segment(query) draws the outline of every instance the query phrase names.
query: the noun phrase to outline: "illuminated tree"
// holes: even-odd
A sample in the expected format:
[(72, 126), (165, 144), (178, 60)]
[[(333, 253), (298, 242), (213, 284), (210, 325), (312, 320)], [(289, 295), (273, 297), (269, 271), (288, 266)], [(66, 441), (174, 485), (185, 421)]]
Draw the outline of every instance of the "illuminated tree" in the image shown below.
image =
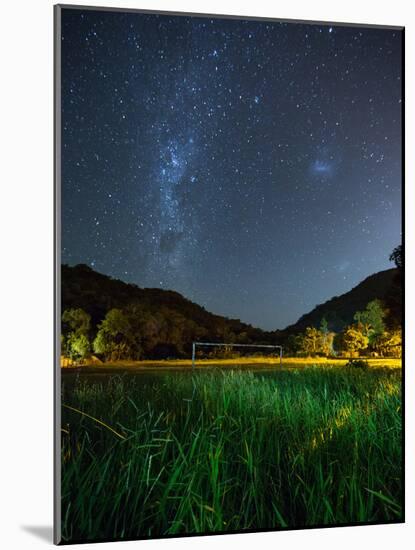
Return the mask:
[(328, 322), (324, 316), (321, 321), (320, 327), (321, 339), (321, 352), (327, 356), (333, 353), (333, 344), (335, 333), (329, 331)]
[(317, 354), (322, 352), (322, 348), (323, 334), (317, 329), (313, 327), (307, 327), (302, 339), (301, 346), (303, 352), (310, 356), (318, 355)]
[(91, 320), (90, 315), (83, 310), (79, 308), (65, 310), (62, 315), (62, 350), (64, 354), (75, 360), (83, 360), (90, 355), (90, 347), (89, 336)]
[(333, 346), (335, 336), (335, 332), (327, 332), (329, 333), (323, 335), (322, 339), (321, 348), (321, 353), (326, 356), (332, 355), (334, 351)]
[(358, 353), (359, 351), (367, 348), (369, 343), (369, 339), (357, 326), (353, 325), (352, 326), (346, 327), (341, 336), (341, 346), (343, 350), (349, 353), (354, 354)]
[(383, 320), (386, 315), (386, 313), (380, 301), (381, 300), (373, 300), (367, 304), (366, 309), (361, 312), (356, 312), (354, 319), (358, 325), (360, 331), (369, 339), (370, 343), (378, 336), (382, 334), (385, 330), (385, 325)]
[(71, 352), (71, 356), (74, 358), (84, 359), (90, 355), (91, 348), (90, 343), (88, 337), (84, 334), (78, 334), (74, 333), (70, 336), (69, 340)]
[(141, 351), (141, 347), (136, 333), (128, 316), (122, 310), (114, 308), (109, 311), (99, 326), (98, 332), (93, 344), (94, 351), (104, 355), (106, 360), (135, 359), (139, 358)]
[(381, 335), (377, 337), (374, 343), (374, 348), (380, 355), (384, 356), (401, 357), (402, 355), (402, 335), (401, 330), (395, 330), (390, 332), (386, 332)]

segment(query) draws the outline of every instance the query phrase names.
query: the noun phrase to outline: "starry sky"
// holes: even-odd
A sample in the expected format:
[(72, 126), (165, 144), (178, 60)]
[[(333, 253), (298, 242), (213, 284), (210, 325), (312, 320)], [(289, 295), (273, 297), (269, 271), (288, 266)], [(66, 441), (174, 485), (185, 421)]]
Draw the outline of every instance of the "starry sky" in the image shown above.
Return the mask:
[(86, 263), (98, 271), (144, 287), (172, 288), (210, 311), (269, 329), (284, 328), (317, 304), (345, 292), (374, 272), (393, 267), (387, 257), (401, 241), (401, 187), (402, 31), (395, 29), (164, 15), (71, 9), (62, 9), (62, 261), (69, 264)]

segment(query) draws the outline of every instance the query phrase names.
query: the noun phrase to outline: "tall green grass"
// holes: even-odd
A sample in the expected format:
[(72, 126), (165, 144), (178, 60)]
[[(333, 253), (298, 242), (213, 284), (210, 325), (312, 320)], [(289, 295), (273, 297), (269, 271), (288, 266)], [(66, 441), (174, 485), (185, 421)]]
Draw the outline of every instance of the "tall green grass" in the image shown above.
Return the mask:
[(402, 478), (401, 463), (401, 395), (400, 372), (376, 369), (366, 372), (355, 369), (322, 367), (278, 372), (274, 376), (232, 371), (194, 374), (168, 374), (149, 381), (140, 377), (109, 377), (108, 382), (78, 381), (63, 388), (62, 401), (71, 408), (63, 408), (62, 457), (62, 534), (65, 541), (141, 537), (156, 537), (166, 535), (280, 528), (365, 522), (399, 521), (401, 517)]

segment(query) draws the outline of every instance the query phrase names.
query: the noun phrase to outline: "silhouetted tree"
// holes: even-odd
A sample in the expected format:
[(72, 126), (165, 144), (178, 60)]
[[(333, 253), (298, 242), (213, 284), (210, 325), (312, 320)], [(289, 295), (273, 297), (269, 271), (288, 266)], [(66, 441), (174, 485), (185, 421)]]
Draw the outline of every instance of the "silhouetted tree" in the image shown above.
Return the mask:
[(62, 315), (62, 322), (64, 331), (66, 327), (67, 332), (77, 332), (83, 334), (87, 334), (90, 329), (91, 316), (82, 309), (80, 308), (72, 308), (64, 311)]
[(403, 267), (403, 250), (402, 245), (398, 245), (397, 248), (396, 246), (389, 257), (389, 260), (394, 262), (397, 268), (400, 269)]
[(302, 352), (303, 348), (303, 338), (304, 338), (303, 334), (290, 334), (287, 338), (285, 344), (285, 348), (284, 353), (289, 355), (291, 354), (296, 355)]
[(398, 245), (393, 251), (389, 258), (390, 260), (394, 262), (397, 268), (397, 272), (393, 279), (393, 283), (389, 291), (385, 297), (385, 302), (388, 312), (386, 322), (389, 329), (395, 331), (400, 329), (402, 325), (403, 314), (402, 313), (403, 291), (402, 287), (403, 277), (403, 271), (404, 255), (402, 245)]

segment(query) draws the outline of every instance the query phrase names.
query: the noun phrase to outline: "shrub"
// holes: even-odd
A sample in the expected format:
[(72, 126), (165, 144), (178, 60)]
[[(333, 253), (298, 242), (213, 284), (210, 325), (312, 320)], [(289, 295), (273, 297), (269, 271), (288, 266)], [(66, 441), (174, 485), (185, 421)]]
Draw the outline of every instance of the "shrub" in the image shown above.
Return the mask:
[(346, 367), (358, 368), (361, 369), (366, 370), (369, 368), (369, 364), (368, 361), (359, 359), (355, 360), (350, 359), (346, 365)]

